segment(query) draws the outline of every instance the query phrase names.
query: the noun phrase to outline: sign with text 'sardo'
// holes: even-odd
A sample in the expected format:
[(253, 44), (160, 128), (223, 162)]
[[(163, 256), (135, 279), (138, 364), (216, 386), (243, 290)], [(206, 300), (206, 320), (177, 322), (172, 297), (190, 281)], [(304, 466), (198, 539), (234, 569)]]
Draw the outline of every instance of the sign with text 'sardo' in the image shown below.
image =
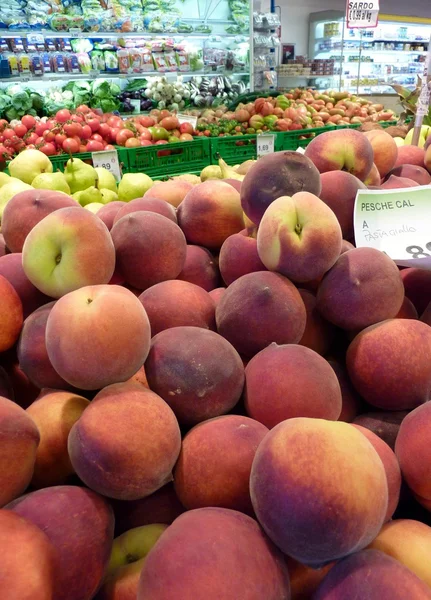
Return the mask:
[(379, 4), (379, 0), (359, 1), (355, 1), (347, 0), (346, 7), (346, 18), (347, 28), (351, 29), (358, 28), (362, 29), (365, 28), (374, 28), (378, 25)]

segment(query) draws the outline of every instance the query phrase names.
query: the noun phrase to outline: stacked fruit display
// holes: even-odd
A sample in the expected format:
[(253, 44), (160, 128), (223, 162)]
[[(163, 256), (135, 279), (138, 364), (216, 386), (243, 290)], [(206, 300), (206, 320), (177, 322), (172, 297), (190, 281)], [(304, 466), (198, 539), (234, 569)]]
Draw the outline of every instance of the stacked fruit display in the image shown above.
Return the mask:
[[(431, 183), (431, 147), (400, 146), (383, 130), (340, 129), (320, 134), (302, 153), (281, 151), (230, 169), (221, 160), (220, 170), (155, 182), (142, 173), (126, 174), (117, 186), (108, 173), (70, 157), (64, 174), (53, 174), (50, 158), (35, 149), (23, 151), (0, 177), (1, 206), (0, 311), (0, 507), (1, 598), (83, 600), (241, 600), (382, 600), (431, 600), (431, 488), (429, 474), (431, 467), (431, 273), (419, 267), (400, 270), (387, 255), (371, 248), (354, 248), (353, 207), (357, 189), (413, 186)], [(114, 195), (92, 206), (100, 187)], [(56, 175), (68, 188), (47, 189)]]

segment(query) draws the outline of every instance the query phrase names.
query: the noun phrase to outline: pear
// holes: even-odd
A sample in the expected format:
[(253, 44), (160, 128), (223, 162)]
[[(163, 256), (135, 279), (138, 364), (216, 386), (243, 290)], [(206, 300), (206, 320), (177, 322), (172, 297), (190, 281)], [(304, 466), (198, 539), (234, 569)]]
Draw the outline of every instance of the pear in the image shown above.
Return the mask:
[(37, 175), (44, 173), (53, 173), (53, 166), (48, 156), (36, 149), (27, 149), (19, 154), (9, 163), (8, 168), (11, 176), (21, 180), (23, 182), (30, 185)]
[(9, 175), (3, 172), (0, 172), (0, 188), (4, 185), (10, 182), (11, 179)]
[(32, 182), (32, 187), (39, 189), (46, 189), (58, 191), (63, 192), (70, 195), (70, 189), (68, 184), (63, 173), (61, 172), (54, 173), (43, 173), (37, 176)]
[(95, 214), (104, 206), (104, 204), (100, 202), (92, 202), (90, 203), (85, 205), (84, 208)]
[(117, 193), (117, 184), (115, 178), (111, 172), (106, 169), (102, 167), (96, 167), (95, 170), (97, 174), (99, 182), (99, 188), (107, 189)]
[(11, 181), (0, 188), (0, 219), (1, 219), (5, 207), (9, 200), (17, 194), (28, 189), (33, 189), (31, 186), (18, 179), (10, 177)]
[(202, 170), (200, 174), (200, 178), (201, 182), (205, 182), (206, 180), (213, 179), (222, 179), (222, 173), (220, 167), (216, 165), (211, 165), (206, 167)]
[(95, 185), (97, 178), (96, 170), (92, 166), (85, 163), (80, 159), (76, 158), (70, 158), (67, 162), (64, 175), (69, 186), (72, 194), (79, 191), (83, 191)]
[[(419, 148), (424, 148), (426, 140), (428, 136), (431, 132), (431, 126), (426, 125), (423, 125), (420, 131), (420, 135), (418, 144)], [(411, 145), (412, 143), (413, 136), (414, 132), (414, 128), (412, 128), (407, 134), (404, 140), (404, 144), (407, 145)]]
[(219, 159), (219, 165), (222, 175), (222, 179), (232, 179), (242, 181), (244, 180), (245, 176), (238, 173), (234, 168), (229, 166), (223, 159)]
[(256, 160), (251, 159), (242, 163), (234, 169), (241, 175), (246, 175), (249, 169), (253, 166), (256, 161)]
[(118, 200), (118, 196), (116, 192), (112, 191), (111, 189), (101, 188), (100, 191), (102, 198), (101, 202), (105, 204)]
[(79, 193), (79, 197), (74, 199), (77, 199), (80, 205), (84, 207), (89, 204), (94, 203), (103, 203), (103, 198), (101, 193), (99, 189), (93, 185)]
[(152, 179), (147, 175), (140, 173), (128, 173), (123, 176), (118, 187), (118, 200), (127, 202), (137, 198), (141, 198), (145, 193), (149, 189), (152, 187), (153, 183)]

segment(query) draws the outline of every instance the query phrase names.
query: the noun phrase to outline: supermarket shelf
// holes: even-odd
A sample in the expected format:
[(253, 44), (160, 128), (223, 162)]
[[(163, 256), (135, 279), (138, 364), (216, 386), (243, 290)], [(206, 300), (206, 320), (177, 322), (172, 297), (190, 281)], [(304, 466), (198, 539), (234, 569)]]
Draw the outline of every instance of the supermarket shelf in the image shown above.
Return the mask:
[[(362, 40), (359, 38), (352, 38), (345, 35), (344, 41), (353, 42), (374, 43), (372, 42), (395, 43), (400, 43), (423, 44), (429, 44), (429, 39), (419, 40), (405, 39), (407, 38), (397, 39), (393, 39), (373, 38), (363, 37)], [(342, 39), (341, 35), (337, 36), (331, 36), (316, 38), (314, 42), (321, 42), (331, 40), (337, 41), (341, 41)]]
[[(362, 51), (364, 53), (385, 53), (392, 54), (397, 53), (395, 54), (426, 55), (428, 51), (418, 51), (392, 50), (382, 49), (384, 50), (379, 50), (367, 48), (363, 48)], [(334, 48), (329, 50), (319, 50), (316, 52), (316, 56), (320, 54), (326, 54), (333, 53), (339, 50), (341, 53), (341, 48)], [(349, 48), (343, 49), (343, 54), (353, 52), (357, 53), (359, 49)]]
[(27, 30), (17, 31), (7, 31), (0, 30), (0, 37), (8, 39), (18, 37), (26, 36), (29, 34), (40, 34), (45, 37), (66, 38), (70, 38), (74, 39), (79, 38), (89, 39), (108, 38), (128, 38), (132, 37), (148, 39), (154, 38), (179, 37), (183, 38), (200, 39), (219, 37), (234, 39), (239, 37), (248, 38), (248, 33), (239, 34), (213, 33), (207, 33), (209, 34), (193, 32), (189, 33), (167, 32), (162, 33), (156, 32), (154, 33), (148, 32), (65, 32), (48, 30), (34, 31)]
[(340, 75), (288, 75), (286, 76), (282, 75), (278, 75), (279, 80), (280, 79), (295, 79), (299, 78), (304, 79), (304, 78), (308, 79), (319, 78), (331, 78), (340, 77)]
[(103, 73), (101, 72), (96, 75), (93, 73), (86, 73), (75, 74), (67, 73), (59, 74), (61, 73), (48, 74), (41, 77), (25, 76), (15, 76), (7, 78), (2, 78), (0, 82), (6, 84), (10, 82), (35, 83), (35, 82), (54, 81), (87, 80), (96, 77), (114, 79), (112, 78), (125, 79), (143, 79), (150, 76), (182, 76), (186, 77), (201, 76), (229, 75), (234, 76), (248, 76), (250, 72), (235, 72), (231, 71), (213, 72), (202, 71), (182, 72), (168, 72), (162, 73), (158, 71), (153, 71), (149, 72), (127, 74), (113, 73)]

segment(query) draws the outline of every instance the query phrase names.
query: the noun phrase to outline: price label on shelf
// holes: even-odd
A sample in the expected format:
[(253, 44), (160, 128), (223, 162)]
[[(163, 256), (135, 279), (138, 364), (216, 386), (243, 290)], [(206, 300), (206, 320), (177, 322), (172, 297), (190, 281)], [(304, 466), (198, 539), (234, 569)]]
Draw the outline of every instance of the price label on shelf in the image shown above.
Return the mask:
[(431, 269), (431, 185), (394, 190), (359, 190), (356, 197), (354, 212), (354, 225), (356, 247), (371, 247), (383, 251), (395, 261), (399, 266), (413, 266)]
[(275, 136), (271, 134), (261, 134), (257, 136), (257, 157), (259, 158), (274, 152)]
[(20, 73), (20, 80), (23, 82), (28, 82), (30, 81), (30, 77), (29, 73)]
[(29, 33), (27, 36), (27, 40), (29, 44), (43, 44), (44, 42), (44, 36), (41, 34), (33, 33)]
[(178, 114), (177, 117), (180, 124), (185, 123), (190, 123), (194, 129), (196, 128), (197, 124), (197, 117), (195, 116), (180, 114)]
[(92, 153), (92, 159), (94, 168), (100, 167), (104, 168), (111, 172), (114, 176), (117, 182), (121, 180), (121, 171), (118, 156), (117, 150), (110, 150), (108, 151), (104, 151), (96, 152)]
[(81, 29), (77, 28), (71, 28), (70, 27), (69, 32), (72, 36), (81, 37), (82, 37), (82, 33)]
[(140, 108), (141, 100), (139, 99), (130, 99), (130, 103), (133, 107), (133, 114), (137, 114), (140, 113)]
[(367, 28), (373, 28), (377, 27), (379, 10), (379, 0), (359, 1), (355, 1), (347, 0), (346, 7), (346, 14), (347, 28), (351, 29), (358, 28), (362, 29)]

